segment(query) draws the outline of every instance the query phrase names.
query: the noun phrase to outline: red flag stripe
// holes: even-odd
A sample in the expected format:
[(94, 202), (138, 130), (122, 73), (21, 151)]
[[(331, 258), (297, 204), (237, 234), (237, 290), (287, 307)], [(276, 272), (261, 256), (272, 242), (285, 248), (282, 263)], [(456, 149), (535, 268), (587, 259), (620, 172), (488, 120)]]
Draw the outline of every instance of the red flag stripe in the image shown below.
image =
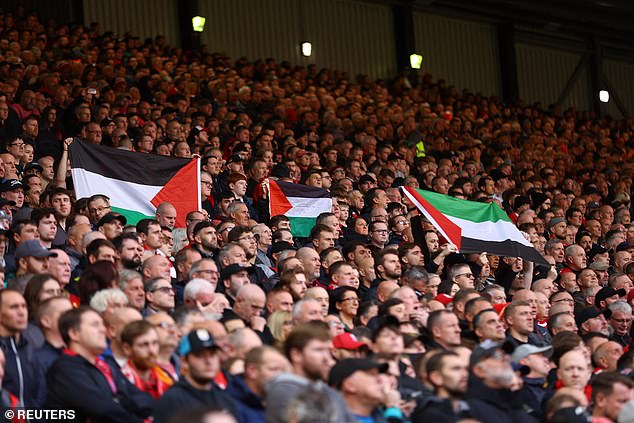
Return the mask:
[(285, 215), (293, 206), (289, 201), (284, 193), (275, 181), (268, 179), (269, 191), (269, 200), (270, 216)]
[(200, 167), (197, 159), (192, 159), (189, 163), (179, 170), (157, 194), (150, 202), (156, 207), (163, 202), (169, 202), (177, 209), (177, 218), (175, 227), (186, 227), (186, 215), (192, 211), (201, 209), (200, 186)]
[(454, 223), (434, 207), (428, 201), (412, 188), (408, 187), (403, 187), (403, 189), (406, 194), (410, 198), (432, 223), (442, 234), (445, 238), (455, 245), (459, 250), (461, 245), (462, 233), (461, 228)]

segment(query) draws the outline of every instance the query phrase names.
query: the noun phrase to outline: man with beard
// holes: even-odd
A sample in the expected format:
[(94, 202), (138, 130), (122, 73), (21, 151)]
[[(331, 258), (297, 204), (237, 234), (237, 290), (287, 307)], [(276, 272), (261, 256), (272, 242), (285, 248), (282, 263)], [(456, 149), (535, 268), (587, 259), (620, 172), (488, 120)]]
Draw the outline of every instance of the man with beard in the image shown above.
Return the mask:
[(468, 406), (463, 400), (466, 392), (469, 373), (468, 364), (465, 358), (452, 351), (442, 351), (434, 354), (427, 362), (426, 367), (427, 377), (430, 383), (434, 388), (434, 396), (425, 397), (419, 404), (412, 415), (411, 422), (418, 423), (433, 421), (454, 421), (471, 416)]
[(121, 341), (124, 352), (127, 358), (126, 363), (121, 367), (122, 372), (130, 382), (142, 391), (150, 394), (155, 399), (160, 398), (174, 382), (170, 375), (157, 364), (159, 349), (159, 339), (158, 332), (152, 324), (146, 321), (141, 320), (130, 323), (124, 328), (121, 334)]
[(173, 284), (176, 296), (176, 305), (177, 307), (181, 305), (183, 301), (183, 292), (188, 281), (193, 278), (190, 277), (190, 273), (193, 263), (197, 262), (201, 260), (201, 256), (199, 252), (191, 248), (182, 248), (176, 255), (174, 264), (176, 268), (177, 277)]
[(117, 252), (119, 256), (119, 265), (120, 269), (128, 269), (138, 271), (140, 271), (143, 255), (143, 250), (138, 237), (135, 233), (123, 233), (112, 240)]
[(216, 229), (210, 221), (201, 221), (195, 225), (193, 232), (193, 241), (191, 245), (192, 249), (199, 252), (202, 258), (206, 258), (213, 259), (218, 249), (218, 239)]
[(510, 389), (517, 377), (511, 365), (508, 355), (503, 349), (504, 345), (490, 341), (484, 341), (474, 349), (470, 358), (470, 375), (466, 398), (473, 418), (485, 422), (492, 422), (513, 421), (518, 423), (523, 422), (532, 422), (536, 421), (523, 410), (519, 395), (515, 395)]
[(305, 387), (315, 385), (320, 387), (335, 410), (337, 417), (334, 421), (345, 423), (350, 423), (358, 421), (348, 410), (340, 394), (335, 390), (324, 384), (334, 363), (331, 351), (332, 345), (328, 325), (323, 322), (312, 321), (300, 324), (293, 329), (286, 339), (284, 347), (284, 351), (291, 364), (291, 373), (284, 373), (271, 380), (267, 385), (267, 422), (280, 423), (287, 421), (287, 409), (292, 400), (298, 396)]
[(552, 354), (552, 346), (538, 347), (529, 344), (525, 344), (515, 349), (511, 357), (513, 365), (522, 366), (528, 369), (526, 373), (522, 371), (523, 386), (519, 393), (528, 412), (536, 418), (542, 418), (542, 406), (544, 399), (548, 396), (549, 392), (546, 388), (546, 379), (551, 369), (551, 364), (549, 358)]
[(257, 252), (257, 241), (250, 228), (245, 226), (237, 226), (230, 231), (228, 237), (228, 242), (234, 242), (240, 245), (244, 250), (246, 254), (248, 265), (254, 265)]
[(178, 411), (186, 408), (191, 409), (198, 407), (221, 407), (237, 418), (240, 414), (233, 399), (214, 383), (214, 379), (220, 370), (220, 361), (219, 356), (220, 346), (208, 331), (204, 329), (196, 329), (187, 334), (181, 341), (178, 348), (181, 358), (181, 363), (183, 367), (183, 377), (166, 392), (156, 404), (154, 411), (154, 422), (159, 423), (170, 421), (172, 416)]
[(377, 300), (377, 290), (380, 283), (386, 281), (393, 281), (398, 283), (401, 275), (401, 265), (396, 250), (384, 249), (377, 254), (375, 258), (375, 270), (377, 278), (372, 282), (370, 287), (366, 287), (365, 285), (360, 285), (359, 290), (359, 295), (363, 301), (373, 300)]

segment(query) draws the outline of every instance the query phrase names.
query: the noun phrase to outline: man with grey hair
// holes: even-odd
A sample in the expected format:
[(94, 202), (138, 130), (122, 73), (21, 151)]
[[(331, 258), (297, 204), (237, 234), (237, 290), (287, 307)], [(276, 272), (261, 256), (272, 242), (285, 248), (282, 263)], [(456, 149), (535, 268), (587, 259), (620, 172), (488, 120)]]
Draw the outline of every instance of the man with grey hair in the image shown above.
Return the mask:
[(261, 223), (254, 226), (252, 230), (253, 233), (256, 237), (257, 247), (256, 258), (255, 262), (256, 266), (264, 266), (268, 268), (274, 266), (270, 259), (267, 255), (268, 251), (272, 244), (272, 230), (265, 224)]
[(160, 311), (167, 312), (171, 312), (175, 305), (175, 293), (170, 280), (161, 276), (149, 279), (144, 282), (144, 289), (146, 293), (146, 306), (143, 313), (144, 317), (151, 315)]
[(323, 321), (324, 317), (322, 313), (322, 306), (316, 299), (306, 298), (295, 303), (292, 310), (293, 325), (295, 326), (299, 324), (317, 320)]
[(219, 279), (219, 275), (218, 268), (214, 260), (208, 259), (202, 259), (197, 261), (192, 264), (189, 273), (189, 279), (203, 279), (209, 282), (214, 287), (214, 291), (218, 283)]
[(507, 302), (506, 300), (507, 296), (504, 289), (501, 285), (495, 284), (490, 284), (481, 292), (487, 297), (488, 297), (492, 305), (498, 304), (502, 304)]
[(402, 282), (403, 286), (407, 286), (413, 289), (419, 299), (425, 294), (426, 290), (426, 286), (429, 280), (429, 274), (424, 267), (420, 266), (411, 266), (405, 270), (402, 274)]
[(624, 289), (627, 293), (634, 288), (634, 285), (631, 279), (625, 274), (620, 272), (616, 272), (609, 276), (608, 281), (608, 285), (617, 290)]
[(586, 254), (585, 250), (579, 245), (573, 244), (565, 248), (564, 253), (564, 262), (565, 266), (577, 274), (582, 270), (586, 268), (587, 263)]
[(564, 258), (564, 245), (561, 240), (556, 238), (551, 238), (546, 244), (544, 248), (545, 254), (553, 257), (555, 261), (555, 266), (559, 272), (563, 266)]
[(119, 273), (119, 287), (124, 293), (128, 299), (128, 304), (132, 307), (140, 311), (142, 311), (145, 305), (145, 293), (142, 275), (135, 271), (127, 269), (122, 269)]
[(235, 222), (237, 226), (248, 226), (250, 217), (249, 213), (249, 209), (247, 205), (240, 201), (233, 201), (227, 208), (227, 213), (231, 219)]
[(625, 300), (619, 300), (607, 306), (611, 313), (611, 314), (607, 321), (611, 328), (612, 336), (611, 334), (610, 339), (618, 343), (624, 347), (630, 345), (632, 338), (630, 335), (630, 331), (632, 324), (632, 308)]
[(459, 263), (450, 267), (448, 271), (448, 279), (455, 283), (459, 285), (460, 289), (475, 288), (475, 277), (469, 265), (465, 263)]
[(204, 307), (213, 302), (215, 290), (215, 285), (204, 279), (195, 278), (190, 280), (185, 287), (183, 296), (185, 305), (189, 307)]
[(548, 323), (548, 327), (553, 337), (558, 334), (564, 331), (568, 331), (572, 332), (577, 333), (578, 329), (575, 320), (574, 315), (568, 312), (559, 312), (550, 316)]
[(238, 264), (244, 267), (248, 265), (247, 257), (243, 247), (237, 243), (232, 242), (224, 245), (219, 251), (218, 256), (218, 263), (221, 269), (221, 270), (228, 266), (232, 264)]
[(111, 288), (98, 291), (90, 300), (90, 307), (92, 308), (105, 318), (106, 314), (114, 312), (114, 309), (126, 306), (128, 305), (128, 298), (122, 290), (117, 288)]
[(263, 345), (261, 338), (255, 331), (249, 328), (240, 328), (233, 332), (229, 336), (229, 342), (232, 346), (234, 351), (232, 357), (243, 360), (248, 352), (252, 349)]

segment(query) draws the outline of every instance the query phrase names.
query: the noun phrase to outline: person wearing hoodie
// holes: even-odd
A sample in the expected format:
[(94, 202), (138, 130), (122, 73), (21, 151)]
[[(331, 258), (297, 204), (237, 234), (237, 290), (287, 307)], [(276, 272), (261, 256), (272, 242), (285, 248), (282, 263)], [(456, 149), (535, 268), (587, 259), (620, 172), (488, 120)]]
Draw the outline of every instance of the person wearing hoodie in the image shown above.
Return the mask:
[(284, 355), (274, 348), (269, 346), (260, 346), (252, 349), (246, 354), (244, 361), (244, 374), (233, 377), (230, 382), (226, 392), (236, 401), (244, 416), (248, 419), (249, 423), (264, 423), (266, 420), (266, 409), (263, 399), (265, 392), (265, 386), (267, 382), (276, 376), (282, 373), (290, 370), (290, 364)]

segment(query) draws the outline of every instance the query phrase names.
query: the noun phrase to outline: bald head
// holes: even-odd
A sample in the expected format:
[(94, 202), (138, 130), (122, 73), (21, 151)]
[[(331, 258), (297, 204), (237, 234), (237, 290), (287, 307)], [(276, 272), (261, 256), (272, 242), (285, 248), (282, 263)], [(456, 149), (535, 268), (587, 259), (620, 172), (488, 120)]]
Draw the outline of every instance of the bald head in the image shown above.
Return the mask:
[(384, 281), (379, 284), (377, 291), (377, 297), (380, 303), (385, 302), (391, 295), (395, 290), (399, 289), (399, 285), (394, 281)]
[(107, 331), (107, 335), (111, 343), (120, 344), (120, 336), (125, 326), (132, 322), (139, 321), (143, 319), (142, 315), (137, 309), (127, 306), (125, 307), (118, 308), (116, 313), (106, 313), (104, 316), (104, 321)]
[(150, 315), (145, 318), (145, 320), (154, 325), (158, 325), (166, 319), (166, 317), (170, 317), (171, 318), (166, 312), (160, 311), (158, 312)]
[(244, 299), (249, 300), (256, 298), (265, 298), (265, 294), (263, 290), (258, 285), (254, 284), (244, 284), (239, 290), (237, 294), (236, 300), (240, 299)]
[(165, 256), (159, 255), (155, 255), (151, 256), (144, 261), (142, 267), (142, 275), (145, 281), (146, 280), (157, 277), (161, 277), (166, 279), (171, 280), (170, 272), (171, 268), (169, 260)]

